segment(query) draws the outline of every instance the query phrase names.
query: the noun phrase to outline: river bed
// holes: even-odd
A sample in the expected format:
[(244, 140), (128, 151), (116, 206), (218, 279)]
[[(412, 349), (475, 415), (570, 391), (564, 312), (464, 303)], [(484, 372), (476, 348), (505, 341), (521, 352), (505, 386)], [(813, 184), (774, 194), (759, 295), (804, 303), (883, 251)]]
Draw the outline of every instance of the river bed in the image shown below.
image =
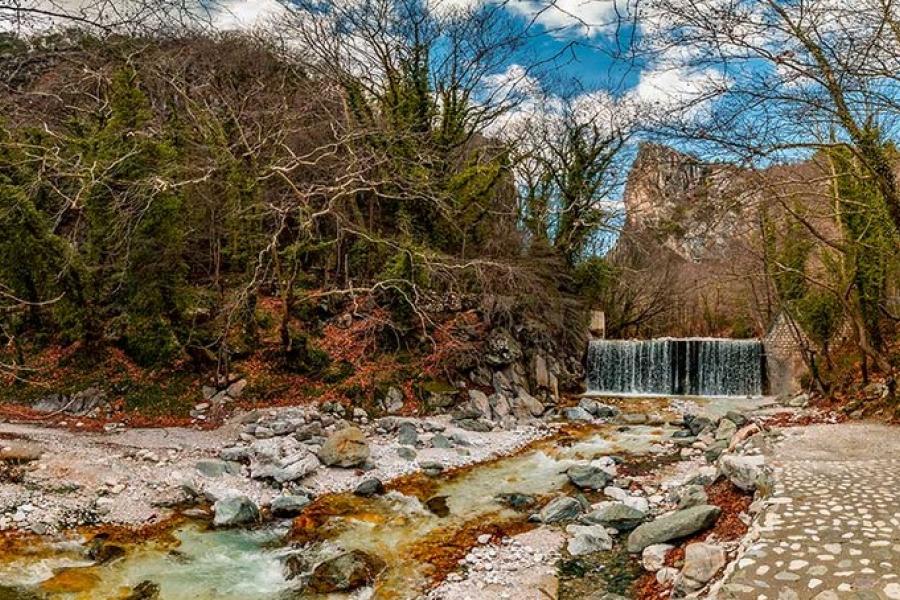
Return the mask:
[[(606, 456), (630, 458), (657, 456), (671, 450), (660, 443), (672, 434), (668, 426), (636, 426), (628, 428), (604, 425), (587, 429), (579, 435), (545, 440), (516, 455), (497, 459), (429, 480), (373, 498), (361, 498), (348, 493), (326, 495), (310, 506), (314, 530), (291, 535), (291, 521), (272, 522), (251, 530), (215, 530), (203, 521), (186, 522), (165, 536), (126, 546), (126, 555), (98, 566), (87, 557), (87, 545), (82, 538), (37, 542), (24, 551), (0, 561), (0, 578), (10, 598), (124, 598), (145, 581), (159, 587), (159, 597), (166, 600), (317, 598), (303, 591), (304, 572), (318, 562), (343, 550), (363, 550), (387, 563), (373, 589), (361, 592), (376, 598), (413, 598), (421, 595), (446, 568), (464, 554), (480, 532), (500, 537), (506, 531), (523, 531), (532, 526), (527, 519), (550, 496), (571, 486), (564, 472), (575, 461), (593, 460)], [(502, 499), (505, 493), (535, 498), (535, 506), (512, 508)], [(288, 557), (292, 556), (296, 578), (289, 579)]]

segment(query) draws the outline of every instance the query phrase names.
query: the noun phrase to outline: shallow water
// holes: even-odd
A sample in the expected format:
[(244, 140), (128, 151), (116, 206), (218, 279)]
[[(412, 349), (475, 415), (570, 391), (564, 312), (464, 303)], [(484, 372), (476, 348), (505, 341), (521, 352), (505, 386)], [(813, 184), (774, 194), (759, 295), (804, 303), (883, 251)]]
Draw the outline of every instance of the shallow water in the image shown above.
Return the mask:
[[(131, 547), (126, 557), (104, 566), (88, 566), (83, 545), (72, 543), (34, 548), (35, 554), (10, 557), (0, 564), (0, 582), (56, 598), (121, 598), (142, 581), (151, 581), (160, 586), (160, 598), (169, 600), (312, 598), (299, 590), (300, 582), (286, 580), (284, 561), (289, 554), (296, 554), (310, 566), (343, 550), (361, 549), (386, 561), (388, 569), (377, 579), (375, 598), (411, 598), (427, 587), (440, 561), (456, 560), (453, 552), (464, 553), (477, 531), (498, 533), (511, 524), (524, 524), (529, 514), (506, 507), (497, 500), (498, 494), (515, 493), (544, 497), (568, 485), (564, 470), (575, 460), (588, 460), (610, 455), (646, 455), (662, 452), (659, 442), (672, 434), (670, 428), (640, 426), (621, 432), (613, 426), (603, 426), (564, 445), (550, 439), (521, 454), (492, 461), (428, 483), (419, 498), (394, 491), (377, 498), (364, 499), (347, 494), (328, 497), (324, 521), (315, 532), (316, 542), (292, 549), (285, 526), (270, 525), (256, 530), (213, 530), (200, 523), (187, 524), (174, 532), (174, 540), (153, 540)], [(447, 513), (439, 517), (422, 504), (431, 496), (445, 496)]]

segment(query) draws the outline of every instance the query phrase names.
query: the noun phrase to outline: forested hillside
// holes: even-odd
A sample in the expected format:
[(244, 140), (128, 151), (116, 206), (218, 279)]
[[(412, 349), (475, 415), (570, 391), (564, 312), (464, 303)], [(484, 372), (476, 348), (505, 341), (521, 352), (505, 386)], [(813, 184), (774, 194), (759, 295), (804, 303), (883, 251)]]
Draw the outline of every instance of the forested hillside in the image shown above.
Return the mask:
[[(73, 371), (108, 377), (109, 360), (132, 375), (121, 391), (138, 406), (203, 383), (226, 382), (244, 374), (248, 360), (279, 376), (297, 375), (336, 382), (351, 377), (362, 355), (404, 355), (412, 367), (393, 374), (390, 368), (346, 388), (371, 397), (373, 381), (426, 380), (423, 360), (432, 366), (430, 376), (446, 380), (459, 366), (472, 367), (485, 332), (500, 326), (518, 331), (526, 324), (576, 358), (582, 352), (584, 311), (574, 278), (582, 247), (552, 243), (555, 231), (531, 236), (524, 230), (508, 146), (481, 133), (489, 121), (483, 107), (467, 101), (464, 87), (435, 90), (427, 66), (428, 48), (399, 45), (398, 69), (381, 90), (361, 90), (361, 81), (323, 72), (268, 43), (243, 35), (193, 36), (156, 40), (128, 36), (102, 40), (74, 32), (27, 40), (6, 38), (2, 64), (4, 92), (0, 170), (0, 280), (3, 294), (4, 376), (16, 395), (46, 394), (45, 383), (63, 378), (67, 387), (86, 385)], [(157, 370), (185, 375), (185, 386), (150, 384)], [(592, 222), (580, 222), (582, 243), (602, 221), (599, 213)], [(270, 391), (261, 379), (259, 393), (297, 394), (286, 382)]]

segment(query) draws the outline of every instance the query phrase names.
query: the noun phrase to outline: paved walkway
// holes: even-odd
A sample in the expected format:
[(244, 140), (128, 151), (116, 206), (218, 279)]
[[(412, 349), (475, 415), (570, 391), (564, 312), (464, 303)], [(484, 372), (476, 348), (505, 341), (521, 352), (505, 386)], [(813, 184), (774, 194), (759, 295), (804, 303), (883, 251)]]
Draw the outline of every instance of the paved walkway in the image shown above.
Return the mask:
[(868, 423), (812, 426), (787, 430), (785, 438), (767, 451), (777, 479), (771, 506), (763, 513), (759, 538), (748, 550), (733, 573), (728, 576), (719, 597), (731, 600), (828, 600), (848, 598), (900, 600), (900, 429)]

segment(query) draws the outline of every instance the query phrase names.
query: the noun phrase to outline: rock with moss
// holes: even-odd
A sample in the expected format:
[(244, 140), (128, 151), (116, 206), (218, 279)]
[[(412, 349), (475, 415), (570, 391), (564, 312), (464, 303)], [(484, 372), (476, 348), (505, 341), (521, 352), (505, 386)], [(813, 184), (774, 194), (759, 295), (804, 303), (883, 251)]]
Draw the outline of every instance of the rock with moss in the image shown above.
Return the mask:
[(311, 592), (319, 594), (329, 594), (339, 592), (349, 592), (372, 584), (378, 575), (386, 566), (383, 560), (359, 550), (352, 550), (326, 560), (315, 567), (309, 579), (307, 587)]

